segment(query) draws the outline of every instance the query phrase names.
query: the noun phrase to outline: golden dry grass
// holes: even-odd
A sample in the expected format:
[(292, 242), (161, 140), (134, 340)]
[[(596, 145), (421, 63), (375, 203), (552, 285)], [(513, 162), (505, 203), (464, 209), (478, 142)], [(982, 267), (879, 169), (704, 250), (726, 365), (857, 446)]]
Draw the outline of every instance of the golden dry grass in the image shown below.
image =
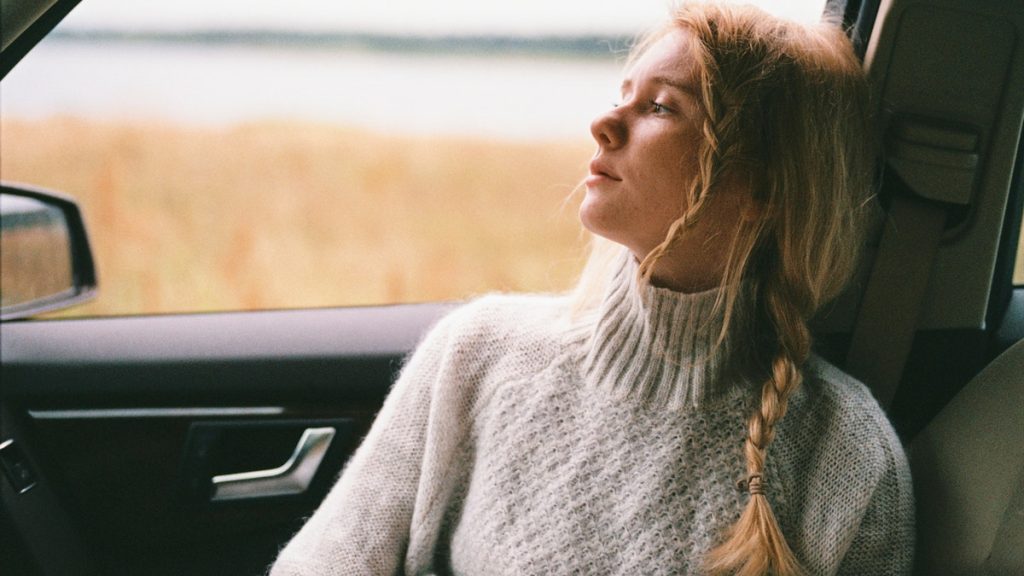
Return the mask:
[(1015, 262), (1013, 281), (1013, 285), (1024, 285), (1024, 225), (1021, 225), (1020, 234)]
[(50, 226), (36, 224), (28, 227), (5, 228), (0, 253), (0, 302), (4, 307), (17, 305), (56, 295), (67, 290), (73, 281), (72, 277), (71, 254), (67, 251), (68, 233), (62, 221)]
[(36, 184), (75, 196), (84, 211), (98, 265), (100, 294), (96, 301), (75, 310), (74, 314), (97, 315), (373, 304), (463, 298), (489, 290), (548, 291), (568, 288), (583, 262), (575, 202), (565, 200), (585, 172), (592, 145), (586, 141), (530, 143), (382, 135), (335, 126), (274, 122), (251, 123), (227, 128), (198, 128), (155, 123), (116, 123), (54, 118), (36, 121), (4, 119), (0, 125), (0, 173), (4, 179)]

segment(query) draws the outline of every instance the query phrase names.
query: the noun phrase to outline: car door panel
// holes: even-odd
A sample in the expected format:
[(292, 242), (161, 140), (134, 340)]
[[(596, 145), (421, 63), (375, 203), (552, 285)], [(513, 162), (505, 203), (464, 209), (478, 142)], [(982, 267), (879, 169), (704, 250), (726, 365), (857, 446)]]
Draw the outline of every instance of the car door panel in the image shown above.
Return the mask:
[[(0, 478), (0, 559), (5, 575), (54, 574), (73, 576), (95, 573), (95, 568), (81, 538), (81, 530), (58, 500), (50, 468), (38, 458), (39, 453), (24, 414), (20, 414), (5, 400), (0, 405), (0, 436), (3, 440), (0, 449), (3, 458), (4, 478)], [(10, 481), (10, 454), (13, 450), (17, 452), (24, 482), (16, 483)]]
[[(263, 572), (281, 545), (326, 494), (346, 460), (367, 431), (406, 354), (430, 325), (453, 306), (449, 303), (359, 308), (4, 323), (0, 328), (5, 427), (18, 427), (18, 445), (28, 450), (40, 484), (24, 494), (5, 494), (16, 507), (21, 500), (46, 492), (85, 551), (80, 566), (93, 566), (100, 573), (197, 574), (247, 574)], [(210, 497), (212, 476), (277, 468), (289, 459), (305, 429), (331, 426), (337, 432), (307, 490), (301, 494), (213, 502)], [(24, 518), (12, 516), (8, 521), (24, 540), (40, 541)], [(45, 557), (37, 560), (45, 572), (64, 573)]]

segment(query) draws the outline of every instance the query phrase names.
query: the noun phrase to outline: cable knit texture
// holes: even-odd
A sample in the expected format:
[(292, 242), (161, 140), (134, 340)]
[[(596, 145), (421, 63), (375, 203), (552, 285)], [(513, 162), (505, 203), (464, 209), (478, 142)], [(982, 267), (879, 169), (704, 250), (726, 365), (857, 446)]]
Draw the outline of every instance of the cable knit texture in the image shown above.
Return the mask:
[[(601, 307), (585, 318), (570, 321), (565, 297), (491, 295), (459, 309), (436, 325), (409, 360), (368, 435), (323, 504), (279, 556), (271, 575), (384, 574), (700, 574), (703, 556), (739, 516), (748, 496), (735, 488), (745, 469), (742, 450), (748, 413), (756, 406), (759, 385), (733, 376), (733, 352), (742, 348), (744, 336), (735, 333), (716, 347), (722, 317), (715, 310), (716, 291), (686, 295), (637, 283), (635, 261), (626, 255)], [(909, 470), (901, 445), (876, 402), (861, 384), (814, 357), (805, 368), (805, 385), (794, 395), (769, 452), (766, 474), (767, 494), (789, 544), (810, 574), (906, 574), (913, 554), (913, 503)]]

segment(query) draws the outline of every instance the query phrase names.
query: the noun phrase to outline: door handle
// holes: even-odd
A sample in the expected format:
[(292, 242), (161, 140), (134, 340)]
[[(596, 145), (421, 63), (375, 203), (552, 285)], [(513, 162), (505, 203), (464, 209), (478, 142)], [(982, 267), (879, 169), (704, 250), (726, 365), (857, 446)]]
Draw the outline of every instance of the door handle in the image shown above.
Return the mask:
[(285, 463), (275, 468), (256, 471), (217, 475), (212, 478), (212, 501), (219, 501), (301, 494), (308, 488), (336, 433), (335, 427), (321, 427), (319, 428), (307, 428), (303, 433), (293, 453)]

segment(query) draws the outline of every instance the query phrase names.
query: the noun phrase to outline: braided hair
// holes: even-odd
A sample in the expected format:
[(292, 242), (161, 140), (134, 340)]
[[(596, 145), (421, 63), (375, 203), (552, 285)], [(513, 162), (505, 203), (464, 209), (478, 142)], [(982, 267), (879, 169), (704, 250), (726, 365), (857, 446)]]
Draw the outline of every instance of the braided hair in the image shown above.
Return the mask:
[(696, 174), (685, 196), (685, 213), (670, 226), (666, 239), (640, 262), (640, 278), (649, 282), (654, 266), (697, 219), (725, 177), (741, 175), (761, 212), (758, 218), (742, 222), (732, 242), (722, 281), (725, 319), (719, 341), (723, 341), (743, 285), (752, 297), (754, 330), (761, 336), (753, 353), (761, 384), (760, 403), (748, 418), (744, 452), (746, 468), (739, 485), (750, 494), (743, 513), (704, 560), (712, 574), (763, 575), (794, 575), (804, 573), (780, 528), (768, 499), (771, 479), (765, 476), (765, 465), (778, 422), (785, 416), (788, 400), (802, 382), (802, 368), (810, 353), (812, 338), (806, 322), (826, 302), (835, 297), (852, 274), (862, 240), (864, 207), (871, 188), (872, 151), (867, 86), (861, 66), (841, 28), (825, 23), (808, 25), (778, 19), (752, 7), (690, 2), (675, 9), (669, 24), (637, 45), (633, 59), (664, 35), (676, 30), (686, 31), (698, 72), (700, 95), (705, 114)]

